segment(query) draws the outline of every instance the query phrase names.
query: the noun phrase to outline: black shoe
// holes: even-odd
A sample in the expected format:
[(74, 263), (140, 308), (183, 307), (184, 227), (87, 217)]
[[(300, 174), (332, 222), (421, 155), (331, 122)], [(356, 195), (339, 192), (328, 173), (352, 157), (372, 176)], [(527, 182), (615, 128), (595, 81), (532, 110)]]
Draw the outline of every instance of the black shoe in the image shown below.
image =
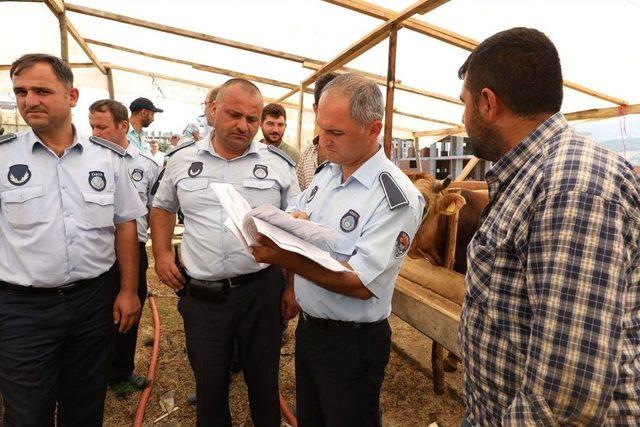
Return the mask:
[(131, 385), (136, 389), (139, 390), (143, 390), (149, 386), (150, 385), (150, 381), (146, 378), (141, 376), (138, 376), (132, 373), (130, 376), (125, 379), (125, 382), (129, 383)]

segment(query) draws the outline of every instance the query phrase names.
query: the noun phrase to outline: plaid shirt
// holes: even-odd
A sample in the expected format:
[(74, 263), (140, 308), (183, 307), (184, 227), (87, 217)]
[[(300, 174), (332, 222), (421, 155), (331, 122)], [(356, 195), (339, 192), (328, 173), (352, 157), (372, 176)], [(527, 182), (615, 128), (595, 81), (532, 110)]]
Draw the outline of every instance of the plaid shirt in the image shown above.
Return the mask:
[(483, 222), (468, 248), (468, 269), (460, 329), (462, 354), (465, 366), (465, 402), (467, 419), (474, 425), (582, 425), (640, 425), (640, 179), (623, 159), (573, 131), (561, 114), (556, 113), (516, 146), (487, 173), (490, 201), (483, 214)]

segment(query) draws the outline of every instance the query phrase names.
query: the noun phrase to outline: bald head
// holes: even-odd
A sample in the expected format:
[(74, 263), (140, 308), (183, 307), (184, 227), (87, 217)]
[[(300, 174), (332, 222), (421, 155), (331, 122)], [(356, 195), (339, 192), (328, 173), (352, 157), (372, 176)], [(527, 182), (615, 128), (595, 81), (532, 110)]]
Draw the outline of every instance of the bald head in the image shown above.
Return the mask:
[(235, 87), (239, 88), (248, 95), (251, 95), (262, 99), (262, 95), (258, 87), (249, 81), (245, 79), (238, 78), (234, 78), (229, 80), (219, 87), (215, 101), (219, 104), (224, 102), (224, 98), (226, 93), (230, 88)]

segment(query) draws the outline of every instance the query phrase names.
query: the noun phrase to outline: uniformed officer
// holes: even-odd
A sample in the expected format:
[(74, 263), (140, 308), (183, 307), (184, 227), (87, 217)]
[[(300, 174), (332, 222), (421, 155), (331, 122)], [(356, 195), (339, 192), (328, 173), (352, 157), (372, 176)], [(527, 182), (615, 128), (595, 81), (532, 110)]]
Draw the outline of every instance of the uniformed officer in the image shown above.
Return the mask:
[[(181, 146), (171, 155), (154, 199), (151, 215), (151, 228), (156, 270), (160, 279), (177, 291), (184, 290), (185, 295), (177, 304), (184, 321), (188, 356), (196, 378), (197, 406), (197, 422), (199, 426), (232, 425), (228, 404), (229, 372), (234, 337), (238, 341), (241, 367), (248, 387), (250, 407), (254, 424), (258, 426), (280, 426), (278, 377), (281, 328), (280, 304), (289, 307), (295, 303), (291, 292), (283, 293), (283, 272), (278, 266), (260, 266), (223, 225), (227, 217), (209, 183), (228, 183), (233, 185), (253, 207), (268, 204), (285, 209), (290, 198), (299, 193), (293, 161), (280, 151), (252, 140), (258, 130), (263, 101), (261, 93), (252, 83), (242, 79), (231, 79), (221, 86), (216, 101), (211, 110), (214, 131), (208, 138)], [(170, 243), (178, 205), (184, 213), (185, 223), (181, 251), (186, 277), (178, 270)]]
[[(141, 153), (136, 146), (128, 141), (127, 134), (129, 125), (126, 107), (117, 101), (109, 99), (95, 101), (89, 108), (89, 120), (93, 136), (102, 138), (117, 144), (125, 150), (124, 158), (131, 179), (143, 204), (150, 210), (152, 198), (151, 190), (159, 175), (159, 166), (150, 154)], [(131, 389), (127, 384), (141, 390), (150, 383), (146, 378), (134, 374), (136, 345), (139, 321), (126, 333), (117, 336), (113, 361), (110, 373), (110, 381), (116, 393), (122, 397), (126, 396)], [(148, 219), (145, 215), (136, 219), (139, 251), (139, 262), (137, 294), (143, 307), (147, 294), (147, 276), (148, 260), (145, 246), (147, 241)]]
[(302, 310), (296, 333), (296, 383), (297, 415), (300, 426), (364, 426), (381, 425), (379, 396), (390, 351), (390, 329), (387, 319), (391, 312), (391, 297), (402, 260), (420, 223), (425, 203), (423, 198), (403, 173), (386, 158), (384, 151), (376, 141), (382, 127), (383, 105), (382, 94), (375, 83), (352, 74), (344, 74), (337, 77), (326, 86), (322, 94), (317, 115), (320, 144), (326, 151), (329, 162), (321, 165), (311, 185), (292, 201), (288, 209), (296, 217), (307, 218), (337, 230), (341, 235), (332, 255), (352, 271), (338, 273), (332, 272), (306, 258), (279, 248), (263, 236), (259, 240), (265, 246), (253, 248), (256, 260), (280, 265), (295, 274), (295, 296)]
[[(79, 92), (73, 86), (73, 75), (69, 66), (58, 58), (43, 54), (27, 54), (15, 61), (9, 70), (19, 111), (31, 129), (17, 135), (5, 135), (0, 146), (0, 319), (0, 388), (4, 397), (4, 421), (7, 426), (51, 426), (56, 413), (58, 425), (97, 426), (102, 424), (104, 401), (115, 331), (126, 332), (139, 318), (140, 304), (136, 292), (138, 262), (135, 219), (145, 213), (122, 158), (125, 151), (108, 141), (79, 135), (71, 122), (71, 108), (76, 104)], [(113, 264), (118, 260), (120, 283)]]

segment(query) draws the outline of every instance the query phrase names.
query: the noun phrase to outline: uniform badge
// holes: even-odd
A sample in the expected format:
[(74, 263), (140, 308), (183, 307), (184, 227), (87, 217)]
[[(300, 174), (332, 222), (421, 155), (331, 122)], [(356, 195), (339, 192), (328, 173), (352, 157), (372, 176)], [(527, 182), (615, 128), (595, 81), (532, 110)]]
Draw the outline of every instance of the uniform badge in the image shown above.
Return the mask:
[(142, 169), (136, 168), (131, 172), (131, 179), (136, 182), (140, 182), (143, 178), (144, 173)]
[(258, 164), (254, 165), (253, 174), (257, 179), (265, 179), (268, 175), (268, 170), (267, 166)]
[(394, 254), (395, 258), (400, 258), (406, 253), (409, 248), (410, 244), (410, 239), (408, 235), (405, 231), (401, 231), (398, 235), (395, 242), (394, 250)]
[(106, 179), (103, 171), (90, 171), (88, 180), (90, 185), (94, 190), (99, 191), (103, 191), (106, 186)]
[(203, 163), (201, 162), (193, 162), (190, 167), (188, 171), (188, 175), (193, 178), (194, 177), (198, 176), (203, 170)]
[(307, 203), (311, 202), (314, 198), (318, 190), (318, 186), (317, 185), (313, 187), (307, 200)]
[(8, 179), (10, 183), (16, 186), (21, 186), (27, 183), (31, 179), (32, 174), (27, 165), (21, 164), (18, 164), (10, 166), (8, 174)]
[(343, 232), (349, 232), (353, 231), (356, 227), (358, 223), (359, 218), (359, 214), (355, 211), (350, 209), (346, 214), (344, 214), (340, 221), (340, 227)]

